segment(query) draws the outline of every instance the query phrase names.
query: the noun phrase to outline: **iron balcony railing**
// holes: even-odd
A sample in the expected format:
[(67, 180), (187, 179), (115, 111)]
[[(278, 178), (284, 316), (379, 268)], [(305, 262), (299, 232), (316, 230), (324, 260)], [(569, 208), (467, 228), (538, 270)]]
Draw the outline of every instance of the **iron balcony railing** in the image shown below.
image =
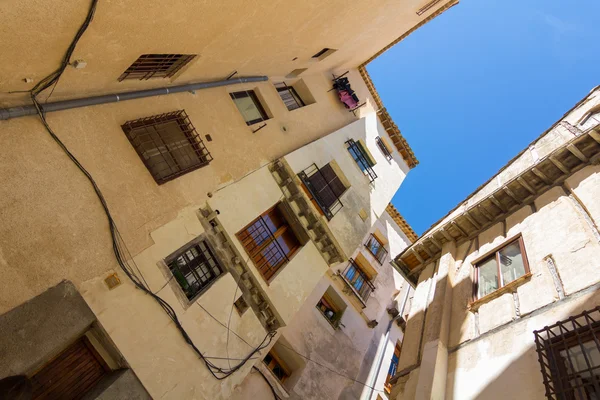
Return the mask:
[(567, 319), (533, 332), (545, 390), (545, 394), (548, 399), (564, 400), (571, 399), (595, 399), (600, 398), (600, 332), (600, 306), (593, 309), (571, 317)]
[(369, 159), (368, 155), (365, 152), (360, 144), (351, 139), (345, 142), (348, 146), (348, 150), (359, 167), (369, 178), (372, 183), (377, 177), (377, 175), (372, 167), (373, 166)]
[(319, 207), (327, 219), (331, 220), (336, 213), (344, 206), (338, 196), (330, 185), (328, 180), (314, 162), (313, 164), (298, 174), (299, 177), (308, 190)]
[(379, 264), (383, 264), (387, 256), (388, 252), (384, 247), (382, 243), (372, 234), (371, 234), (369, 238), (365, 244), (365, 246), (374, 257), (379, 263)]
[(355, 291), (362, 300), (366, 302), (373, 291), (375, 287), (368, 277), (360, 268), (353, 259), (349, 259), (348, 265), (344, 271), (342, 275), (344, 279)]

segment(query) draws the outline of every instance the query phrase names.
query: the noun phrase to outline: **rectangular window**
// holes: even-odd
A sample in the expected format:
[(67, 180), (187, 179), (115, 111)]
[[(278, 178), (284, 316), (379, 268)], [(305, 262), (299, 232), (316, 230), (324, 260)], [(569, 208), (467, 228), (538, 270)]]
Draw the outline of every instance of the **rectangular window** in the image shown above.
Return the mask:
[(327, 219), (331, 220), (333, 217), (343, 206), (340, 200), (341, 196), (347, 189), (340, 179), (337, 175), (330, 163), (320, 168), (314, 164), (298, 174), (311, 200)]
[(311, 57), (311, 58), (316, 59), (320, 61), (326, 58), (332, 54), (337, 51), (336, 49), (324, 48), (318, 52)]
[(340, 324), (342, 316), (346, 308), (346, 305), (337, 294), (334, 289), (330, 286), (325, 292), (317, 304), (316, 307), (332, 326), (337, 329)]
[(386, 380), (384, 386), (384, 390), (389, 394), (391, 391), (392, 386), (390, 383), (390, 381), (395, 374), (396, 374), (399, 362), (400, 352), (401, 348), (401, 344), (402, 343), (398, 342), (395, 347), (394, 352), (387, 375)]
[(80, 398), (93, 389), (96, 384), (110, 372), (110, 368), (93, 347), (87, 337), (83, 336), (43, 367), (31, 377), (32, 391), (31, 399), (71, 399)]
[(278, 203), (253, 221), (242, 230), (236, 234), (244, 248), (265, 280), (269, 281), (273, 277), (276, 272), (284, 266), (301, 246), (300, 242), (286, 217), (282, 203)]
[(523, 238), (520, 237), (494, 251), (488, 256), (475, 264), (475, 275), (476, 297), (479, 299), (501, 288), (520, 277), (530, 272), (524, 250)]
[(342, 275), (344, 279), (358, 294), (361, 299), (365, 302), (367, 301), (370, 295), (375, 288), (373, 284), (367, 275), (358, 265), (353, 259), (349, 259), (349, 263)]
[(242, 115), (247, 125), (251, 125), (269, 119), (257, 96), (253, 90), (247, 90), (245, 91), (230, 93), (230, 95), (239, 111)]
[(378, 177), (372, 167), (375, 165), (372, 161), (367, 152), (361, 143), (351, 139), (346, 142), (348, 146), (348, 150), (350, 154), (363, 173), (368, 176), (371, 182), (372, 182)]
[(368, 240), (365, 244), (365, 246), (374, 257), (379, 263), (379, 264), (383, 264), (388, 253), (384, 246), (375, 235), (371, 234)]
[(223, 269), (213, 254), (206, 241), (200, 241), (194, 242), (190, 245), (169, 256), (165, 261), (174, 277), (184, 292), (188, 300), (192, 300), (198, 295), (221, 275), (223, 274)]
[(283, 362), (272, 349), (265, 357), (263, 360), (264, 363), (267, 367), (280, 382), (283, 383), (291, 376), (291, 372)]
[(570, 400), (587, 399), (600, 399), (600, 306), (593, 309), (574, 316), (534, 332), (536, 346), (547, 397), (549, 399), (566, 399)]
[(278, 94), (286, 106), (289, 111), (291, 111), (305, 106), (305, 104), (296, 91), (292, 86), (288, 86), (284, 84), (284, 86), (277, 87)]
[(209, 164), (212, 158), (184, 110), (168, 113), (126, 122), (122, 127), (129, 140), (157, 183), (161, 184), (189, 172)]
[(196, 55), (176, 54), (143, 54), (117, 79), (122, 82), (125, 79), (135, 79), (144, 80), (152, 78), (168, 78), (173, 76), (187, 64), (194, 59)]
[(376, 139), (376, 141), (377, 145), (388, 161), (392, 159), (392, 155), (387, 145), (383, 140), (381, 137), (377, 136)]

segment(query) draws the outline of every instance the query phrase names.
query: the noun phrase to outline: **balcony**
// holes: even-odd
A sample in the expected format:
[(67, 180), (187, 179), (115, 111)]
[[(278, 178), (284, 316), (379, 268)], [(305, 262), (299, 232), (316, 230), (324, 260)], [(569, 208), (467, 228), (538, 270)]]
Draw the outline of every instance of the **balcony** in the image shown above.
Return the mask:
[(375, 287), (368, 277), (360, 268), (353, 259), (349, 259), (348, 265), (341, 275), (344, 281), (351, 289), (363, 304), (365, 306), (368, 299)]
[(356, 142), (351, 139), (346, 142), (348, 146), (348, 150), (352, 157), (359, 167), (363, 173), (369, 177), (371, 183), (377, 178), (377, 175), (373, 169), (374, 163), (370, 159), (360, 142)]
[(344, 206), (339, 198), (346, 189), (337, 176), (330, 165), (328, 164), (320, 169), (314, 163), (298, 174), (298, 176), (308, 191), (313, 202), (322, 212), (328, 220), (331, 220), (336, 213)]
[(365, 246), (377, 261), (381, 266), (385, 260), (387, 256), (388, 252), (384, 247), (384, 246), (372, 233), (368, 240), (365, 244)]

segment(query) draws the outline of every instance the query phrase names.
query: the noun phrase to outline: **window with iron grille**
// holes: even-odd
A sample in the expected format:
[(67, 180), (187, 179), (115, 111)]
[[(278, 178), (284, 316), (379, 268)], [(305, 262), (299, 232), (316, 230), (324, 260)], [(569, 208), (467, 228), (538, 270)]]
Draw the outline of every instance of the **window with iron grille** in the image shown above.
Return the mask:
[(600, 306), (589, 311), (585, 311), (579, 314), (534, 332), (536, 346), (547, 399), (559, 400), (600, 399)]
[(372, 168), (375, 164), (371, 159), (361, 143), (351, 139), (346, 142), (348, 147), (348, 151), (363, 173), (368, 176), (372, 183), (377, 177), (377, 175)]
[(247, 90), (245, 91), (230, 93), (230, 96), (234, 102), (239, 111), (242, 115), (247, 125), (251, 125), (260, 122), (270, 119), (260, 102), (256, 94), (253, 90)]
[(288, 212), (285, 211), (283, 203), (279, 203), (266, 211), (240, 231), (236, 235), (258, 270), (265, 280), (269, 281), (290, 259), (299, 249), (303, 244), (296, 234), (301, 227), (292, 225), (297, 223), (289, 221)]
[(369, 277), (367, 275), (353, 259), (349, 259), (349, 263), (342, 275), (346, 283), (350, 286), (357, 292), (359, 297), (365, 302), (367, 301), (370, 295), (375, 288)]
[(174, 54), (143, 54), (118, 78), (118, 82), (127, 79), (133, 79), (144, 80), (152, 78), (169, 78), (173, 76), (192, 60), (194, 59), (196, 55)]
[(365, 246), (378, 262), (379, 264), (383, 264), (388, 253), (384, 246), (375, 235), (371, 234), (369, 238), (365, 244)]
[(383, 140), (381, 137), (377, 136), (376, 139), (376, 141), (377, 145), (388, 161), (392, 159), (392, 155), (387, 145)]
[(332, 167), (330, 162), (321, 168), (319, 168), (314, 164), (298, 174), (310, 199), (329, 221), (343, 206), (340, 197), (347, 189), (338, 176)]
[(207, 242), (203, 240), (195, 241), (168, 257), (165, 261), (178, 284), (184, 292), (188, 300), (192, 300), (217, 279), (224, 271), (214, 255)]
[(474, 294), (475, 299), (479, 299), (503, 287), (517, 279), (529, 273), (529, 269), (522, 237), (519, 237), (500, 247), (493, 250), (478, 261), (475, 261)]
[(386, 378), (384, 386), (384, 390), (389, 394), (391, 391), (392, 386), (390, 383), (390, 381), (396, 373), (398, 367), (401, 348), (401, 343), (397, 341), (394, 351), (388, 372)]
[(293, 86), (289, 86), (284, 83), (283, 85), (276, 88), (280, 97), (286, 106), (289, 111), (291, 111), (305, 106), (305, 104), (296, 91)]
[(129, 121), (122, 125), (123, 130), (157, 183), (161, 184), (179, 176), (209, 164), (212, 158), (184, 110), (180, 110), (150, 117)]

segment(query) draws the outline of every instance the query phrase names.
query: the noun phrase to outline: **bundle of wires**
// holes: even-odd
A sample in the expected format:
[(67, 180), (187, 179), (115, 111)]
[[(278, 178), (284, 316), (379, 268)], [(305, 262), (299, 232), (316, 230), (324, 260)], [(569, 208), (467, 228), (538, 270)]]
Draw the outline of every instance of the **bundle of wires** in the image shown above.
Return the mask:
[[(132, 258), (119, 232), (102, 192), (91, 175), (57, 136), (47, 122), (43, 106), (38, 99), (39, 94), (52, 86), (56, 86), (65, 69), (69, 66), (71, 57), (79, 40), (87, 29), (93, 18), (99, 0), (92, 0), (90, 8), (87, 15), (66, 52), (59, 67), (53, 72), (44, 78), (29, 91), (31, 99), (37, 111), (39, 117), (47, 132), (63, 151), (85, 176), (90, 183), (101, 204), (108, 221), (114, 254), (120, 267), (137, 289), (152, 297), (161, 307), (173, 322), (186, 342), (202, 360), (212, 375), (218, 380), (222, 380), (228, 377), (244, 366), (256, 353), (269, 346), (277, 331), (268, 332), (261, 343), (246, 356), (241, 359), (237, 364), (226, 367), (220, 367), (211, 362), (197, 347), (182, 325), (174, 309), (164, 300), (156, 294), (152, 292)], [(129, 264), (128, 258), (134, 265)], [(228, 362), (232, 360), (227, 357)]]

